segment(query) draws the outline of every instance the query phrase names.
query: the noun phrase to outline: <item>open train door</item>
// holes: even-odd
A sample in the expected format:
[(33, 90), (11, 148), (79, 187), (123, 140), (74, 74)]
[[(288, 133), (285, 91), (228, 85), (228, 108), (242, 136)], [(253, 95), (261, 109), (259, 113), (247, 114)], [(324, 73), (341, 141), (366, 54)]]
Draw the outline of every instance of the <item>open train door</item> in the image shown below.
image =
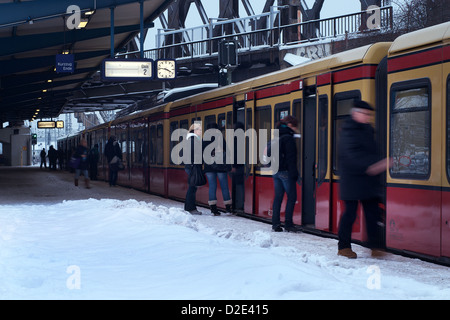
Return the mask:
[[(250, 141), (251, 137), (246, 136), (244, 152), (245, 162), (244, 164), (239, 164), (236, 158), (242, 150), (238, 148), (238, 144), (235, 138), (234, 149), (235, 156), (234, 163), (234, 172), (232, 182), (232, 197), (234, 200), (234, 209), (239, 213), (244, 212), (248, 214), (253, 214), (254, 189), (254, 166), (250, 163), (253, 163), (249, 157), (251, 156), (250, 149)], [(254, 127), (253, 122), (254, 98), (254, 93), (252, 92), (235, 98), (233, 110), (235, 129), (237, 124), (240, 124), (240, 128), (246, 132)]]
[(302, 140), (302, 152), (301, 157), (302, 167), (301, 178), (302, 176), (301, 186), (302, 196), (301, 200), (302, 206), (302, 225), (308, 227), (308, 226), (315, 227), (315, 216), (316, 212), (315, 197), (316, 186), (315, 179), (315, 169), (316, 163), (315, 161), (316, 153), (316, 94), (315, 77), (304, 79), (303, 84), (303, 93)]
[(330, 144), (330, 132), (331, 114), (329, 106), (332, 96), (332, 75), (330, 71), (329, 73), (319, 75), (316, 79), (316, 92), (317, 114), (317, 151), (316, 174), (316, 205), (315, 228), (321, 230), (330, 231), (331, 221), (330, 209), (331, 197), (331, 178)]

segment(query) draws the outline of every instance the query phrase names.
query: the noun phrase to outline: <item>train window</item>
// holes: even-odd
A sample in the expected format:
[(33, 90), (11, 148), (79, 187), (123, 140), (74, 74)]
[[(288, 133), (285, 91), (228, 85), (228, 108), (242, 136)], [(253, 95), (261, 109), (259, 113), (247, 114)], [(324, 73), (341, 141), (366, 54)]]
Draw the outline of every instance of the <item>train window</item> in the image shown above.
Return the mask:
[[(170, 123), (170, 134), (171, 138), (174, 131), (178, 129), (178, 121), (175, 121)], [(172, 138), (170, 140), (170, 154), (172, 155), (172, 151), (174, 147), (178, 144), (178, 141), (172, 141)], [(173, 164), (174, 164), (173, 159), (172, 161), (172, 156), (170, 158), (170, 163)]]
[(233, 114), (230, 110), (228, 113), (227, 111), (227, 122), (226, 127), (227, 125), (226, 129), (233, 129)]
[(216, 123), (217, 125), (216, 120), (216, 116), (214, 115), (208, 115), (210, 116), (206, 116), (205, 119), (204, 127), (204, 131), (208, 129), (209, 127), (210, 129), (211, 124)]
[[(258, 134), (258, 139), (262, 138), (262, 133), (263, 135), (265, 133), (261, 129), (265, 130), (266, 137), (265, 137), (267, 142), (271, 140), (271, 131), (272, 125), (271, 112), (271, 108), (270, 106), (266, 106), (264, 107), (258, 107), (255, 111), (255, 128)], [(255, 154), (259, 155), (260, 154), (259, 145), (259, 139), (257, 143), (256, 141), (257, 153)], [(261, 165), (259, 157), (257, 157), (258, 165)]]
[(340, 137), (341, 128), (345, 121), (350, 115), (354, 100), (359, 100), (361, 97), (360, 91), (356, 90), (353, 91), (337, 93), (334, 97), (334, 123), (333, 128), (334, 132), (333, 147), (333, 173), (337, 175), (339, 170), (338, 157), (338, 148)]
[(274, 109), (275, 111), (274, 117), (274, 121), (275, 125), (282, 119), (290, 114), (290, 102), (285, 102), (277, 104), (276, 104)]
[(218, 128), (222, 133), (223, 137), (225, 137), (226, 136), (225, 131), (227, 125), (226, 121), (226, 117), (225, 113), (223, 113), (218, 115)]
[(431, 85), (427, 79), (423, 79), (409, 82), (393, 84), (391, 88), (391, 116), (390, 139), (390, 156), (393, 157), (394, 164), (390, 171), (392, 177), (401, 178), (407, 178), (426, 179), (430, 173), (431, 124), (431, 115), (430, 111), (431, 101)]
[(447, 178), (450, 182), (450, 74), (447, 79), (446, 97), (447, 115), (447, 155), (446, 160), (447, 174)]
[(150, 147), (149, 145), (150, 151), (149, 160), (150, 164), (156, 164), (156, 125), (155, 127), (154, 125), (150, 127)]
[(163, 126), (162, 124), (158, 124), (157, 127), (157, 132), (156, 147), (157, 151), (156, 162), (158, 165), (162, 165), (163, 163), (164, 156), (163, 141)]
[(318, 141), (318, 182), (319, 184), (323, 182), (326, 176), (328, 164), (328, 102), (328, 96), (326, 95), (319, 96), (318, 117), (319, 122)]

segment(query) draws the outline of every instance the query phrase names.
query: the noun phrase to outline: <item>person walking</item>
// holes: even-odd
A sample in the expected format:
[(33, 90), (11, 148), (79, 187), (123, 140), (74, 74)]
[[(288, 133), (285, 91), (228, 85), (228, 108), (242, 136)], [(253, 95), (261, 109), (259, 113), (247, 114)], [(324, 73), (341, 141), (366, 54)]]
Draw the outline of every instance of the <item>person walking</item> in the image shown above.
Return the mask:
[(79, 161), (77, 166), (75, 169), (75, 175), (74, 182), (75, 186), (78, 186), (78, 183), (81, 172), (83, 174), (85, 183), (85, 187), (89, 189), (90, 187), (88, 171), (89, 164), (88, 159), (88, 150), (87, 143), (86, 139), (81, 139), (80, 143), (76, 149), (74, 154), (74, 158), (79, 158)]
[(298, 120), (289, 115), (280, 120), (276, 127), (279, 131), (278, 145), (279, 149), (279, 155), (272, 154), (272, 159), (278, 160), (278, 171), (273, 176), (275, 196), (274, 194), (272, 217), (272, 230), (276, 232), (283, 231), (280, 220), (280, 216), (281, 206), (285, 192), (287, 196), (287, 201), (285, 211), (285, 230), (289, 232), (297, 232), (301, 231), (293, 224), (293, 214), (294, 208), (297, 198), (297, 192), (296, 183), (299, 175), (297, 167), (297, 146), (294, 138), (294, 134), (299, 133), (298, 124)]
[[(221, 215), (217, 207), (217, 180), (219, 180), (225, 207), (227, 212), (232, 213), (232, 201), (230, 195), (228, 183), (228, 172), (231, 171), (231, 165), (226, 163), (226, 142), (224, 137), (222, 140), (222, 145), (214, 140), (214, 135), (210, 141), (203, 141), (203, 149), (205, 150), (209, 145), (214, 145), (214, 149), (212, 151), (211, 158), (220, 159), (222, 163), (218, 163), (219, 161), (208, 164), (205, 160), (204, 171), (208, 181), (209, 187), (209, 197), (208, 204), (213, 215), (216, 216)], [(218, 130), (218, 126), (215, 122), (208, 125), (207, 130), (216, 130), (222, 136), (221, 132)]]
[(115, 136), (110, 136), (110, 137), (105, 147), (104, 153), (106, 157), (108, 162), (109, 172), (109, 186), (116, 186), (118, 175), (118, 167), (117, 163), (122, 160), (122, 154), (121, 149), (117, 141)]
[(184, 206), (184, 210), (194, 215), (201, 215), (202, 213), (197, 210), (196, 203), (196, 198), (197, 186), (194, 186), (189, 183), (189, 178), (194, 166), (199, 166), (196, 168), (202, 170), (202, 164), (203, 160), (202, 153), (203, 150), (202, 145), (202, 129), (201, 124), (196, 122), (197, 123), (192, 124), (187, 135), (187, 141), (189, 145), (190, 149), (190, 162), (185, 164), (185, 171), (188, 177), (188, 187), (185, 201)]
[(374, 110), (366, 101), (355, 100), (351, 112), (351, 116), (347, 119), (342, 128), (338, 150), (339, 171), (340, 179), (340, 199), (344, 202), (345, 208), (339, 224), (338, 235), (338, 255), (350, 258), (357, 258), (357, 254), (351, 249), (351, 237), (352, 227), (357, 215), (358, 202), (362, 204), (364, 210), (368, 240), (368, 245), (372, 250), (373, 256), (381, 255), (378, 233), (378, 223), (380, 215), (379, 208), (379, 201), (382, 190), (378, 175), (387, 169), (387, 159), (380, 160), (377, 151), (376, 143), (374, 137), (374, 130), (371, 124)]
[(40, 166), (41, 169), (43, 164), (45, 169), (46, 167), (47, 169), (46, 161), (46, 157), (47, 155), (44, 147), (40, 153), (40, 157), (41, 161)]

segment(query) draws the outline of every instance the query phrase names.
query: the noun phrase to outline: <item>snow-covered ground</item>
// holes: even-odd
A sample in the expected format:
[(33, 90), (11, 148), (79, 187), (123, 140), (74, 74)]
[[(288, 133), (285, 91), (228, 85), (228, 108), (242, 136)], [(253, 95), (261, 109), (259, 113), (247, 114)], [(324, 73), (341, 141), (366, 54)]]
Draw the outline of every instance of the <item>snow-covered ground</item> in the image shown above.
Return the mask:
[(358, 259), (350, 260), (336, 255), (337, 247), (336, 240), (306, 234), (274, 233), (268, 224), (229, 215), (214, 217), (205, 208), (203, 216), (192, 216), (183, 211), (180, 204), (164, 199), (159, 203), (132, 200), (91, 199), (67, 201), (55, 204), (20, 204), (0, 206), (0, 299), (170, 299), (175, 300), (284, 299), (450, 299), (450, 268), (392, 254), (382, 259), (371, 258), (369, 249), (356, 245), (352, 248), (358, 253)]

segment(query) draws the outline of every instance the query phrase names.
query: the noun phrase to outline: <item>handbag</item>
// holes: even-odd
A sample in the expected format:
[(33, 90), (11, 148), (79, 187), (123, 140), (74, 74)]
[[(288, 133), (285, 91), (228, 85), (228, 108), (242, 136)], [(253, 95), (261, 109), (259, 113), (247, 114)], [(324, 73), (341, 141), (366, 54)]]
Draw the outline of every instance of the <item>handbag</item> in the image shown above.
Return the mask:
[(202, 170), (202, 167), (199, 165), (193, 165), (188, 178), (189, 186), (196, 186), (196, 187), (205, 185), (207, 182), (206, 178)]
[(74, 169), (77, 169), (80, 163), (81, 159), (82, 158), (75, 157), (71, 157), (70, 161), (69, 162), (69, 166)]
[(114, 171), (120, 171), (125, 169), (124, 165), (123, 164), (119, 157), (115, 156), (114, 156), (112, 160), (110, 162), (110, 168)]

